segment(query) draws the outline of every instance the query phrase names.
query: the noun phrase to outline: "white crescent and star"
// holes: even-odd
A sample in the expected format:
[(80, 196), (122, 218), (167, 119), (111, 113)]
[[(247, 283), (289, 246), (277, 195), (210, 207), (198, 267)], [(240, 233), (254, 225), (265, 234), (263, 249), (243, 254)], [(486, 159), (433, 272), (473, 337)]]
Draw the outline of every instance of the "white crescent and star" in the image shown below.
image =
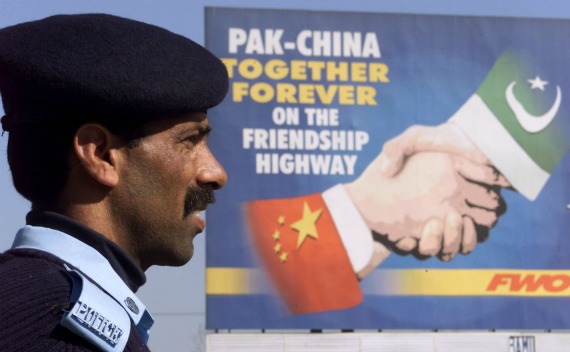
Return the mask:
[[(508, 105), (514, 113), (517, 120), (524, 130), (529, 133), (537, 133), (545, 129), (552, 121), (558, 112), (561, 102), (562, 95), (560, 87), (556, 86), (557, 95), (554, 102), (550, 109), (545, 114), (537, 116), (529, 113), (515, 96), (513, 91), (516, 81), (512, 81), (509, 85), (506, 90), (505, 94)], [(544, 91), (548, 82), (541, 80), (539, 76), (537, 76), (533, 79), (529, 79), (528, 82), (531, 86), (531, 89), (537, 89)]]

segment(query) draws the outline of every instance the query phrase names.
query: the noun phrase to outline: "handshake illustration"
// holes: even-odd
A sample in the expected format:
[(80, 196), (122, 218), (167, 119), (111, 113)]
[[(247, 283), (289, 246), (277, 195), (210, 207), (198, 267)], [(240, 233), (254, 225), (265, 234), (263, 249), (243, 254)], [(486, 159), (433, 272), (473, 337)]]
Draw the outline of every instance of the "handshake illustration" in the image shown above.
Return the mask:
[(413, 126), (397, 137), (385, 143), (381, 153), (356, 180), (344, 186), (346, 192), (373, 235), (372, 252), (368, 263), (356, 269), (361, 278), (385, 259), (391, 251), (403, 254), (411, 253), (420, 258), (435, 256), (444, 261), (450, 260), (459, 253), (467, 254), (473, 251), (478, 243), (486, 240), (490, 230), (506, 210), (506, 205), (501, 196), (501, 189), (512, 187), (506, 178), (493, 166), (491, 162), (469, 139), (457, 125), (451, 122), (434, 127)]
[[(528, 72), (517, 72), (520, 58), (507, 50), (497, 61), (480, 87), (446, 122), (434, 127), (415, 125), (385, 143), (380, 153), (354, 181), (344, 184), (339, 184), (323, 192), (284, 199), (252, 200), (246, 206), (249, 230), (262, 263), (275, 287), (292, 313), (299, 314), (349, 308), (359, 304), (363, 298), (358, 283), (393, 253), (411, 254), (419, 258), (437, 257), (447, 262), (459, 254), (468, 254), (489, 237), (490, 231), (507, 209), (501, 193), (504, 188), (513, 189), (530, 200), (535, 200), (566, 152), (569, 144), (567, 137), (560, 138), (559, 130), (563, 130), (563, 114), (559, 113), (564, 92), (556, 84), (556, 97), (553, 101), (544, 93), (547, 82), (538, 77), (525, 80), (520, 77), (534, 77)], [(517, 85), (535, 95), (545, 110), (543, 115), (530, 114), (512, 89)], [(324, 300), (321, 292), (343, 292)]]

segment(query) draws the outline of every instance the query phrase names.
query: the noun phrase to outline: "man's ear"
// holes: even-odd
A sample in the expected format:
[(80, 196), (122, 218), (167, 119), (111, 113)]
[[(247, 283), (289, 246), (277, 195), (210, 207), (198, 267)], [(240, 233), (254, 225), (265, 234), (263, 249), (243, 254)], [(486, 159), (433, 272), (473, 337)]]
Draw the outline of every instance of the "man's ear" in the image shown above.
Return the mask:
[(109, 187), (114, 187), (119, 182), (119, 175), (117, 169), (117, 147), (120, 145), (118, 137), (114, 135), (106, 128), (100, 124), (92, 123), (88, 123), (79, 127), (74, 136), (73, 143), (74, 152), (85, 172), (98, 182)]

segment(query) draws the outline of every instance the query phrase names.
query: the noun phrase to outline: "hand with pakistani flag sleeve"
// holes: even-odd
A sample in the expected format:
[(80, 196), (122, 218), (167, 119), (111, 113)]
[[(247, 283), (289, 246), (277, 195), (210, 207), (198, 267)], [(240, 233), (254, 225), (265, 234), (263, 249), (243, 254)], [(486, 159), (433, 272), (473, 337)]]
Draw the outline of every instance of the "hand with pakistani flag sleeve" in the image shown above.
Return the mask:
[[(550, 78), (546, 67), (548, 63), (536, 62), (529, 56), (522, 57), (511, 51), (507, 51), (500, 56), (479, 88), (455, 114), (450, 118), (449, 122), (436, 127), (413, 126), (399, 136), (385, 144), (382, 152), (384, 159), (383, 171), (388, 175), (395, 174), (407, 158), (414, 154), (429, 151), (440, 151), (465, 157), (477, 162), (484, 162), (486, 158), (508, 181), (512, 187), (531, 201), (536, 199), (553, 171), (570, 147), (568, 110), (563, 102), (563, 82), (556, 82), (556, 77), (550, 71)], [(474, 148), (481, 151), (474, 154)]]
[[(515, 189), (531, 201), (536, 199), (553, 171), (565, 154), (570, 144), (567, 134), (569, 121), (567, 108), (562, 103), (563, 83), (552, 80), (558, 77), (544, 67), (549, 65), (541, 58), (533, 59), (532, 55), (523, 55), (507, 50), (499, 57), (478, 89), (450, 119), (447, 123), (435, 127), (421, 126), (412, 126), (399, 136), (385, 143), (380, 158), (380, 169), (383, 176), (395, 176), (414, 156), (429, 152), (440, 152), (462, 158), (464, 165), (480, 165), (476, 168), (457, 169), (462, 176), (498, 194), (500, 188), (506, 187)], [(487, 221), (493, 218), (491, 208), (490, 218), (469, 216), (475, 225), (479, 242), (485, 240), (494, 222)], [(545, 76), (553, 76), (548, 81)]]

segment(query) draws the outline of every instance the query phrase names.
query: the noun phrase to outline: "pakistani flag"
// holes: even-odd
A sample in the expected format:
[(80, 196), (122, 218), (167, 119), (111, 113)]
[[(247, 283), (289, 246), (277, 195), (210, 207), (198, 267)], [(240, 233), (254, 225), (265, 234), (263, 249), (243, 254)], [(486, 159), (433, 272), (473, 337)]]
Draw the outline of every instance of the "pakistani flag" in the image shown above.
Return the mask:
[(565, 97), (566, 92), (556, 77), (545, 72), (544, 68), (526, 64), (525, 60), (513, 52), (507, 51), (499, 58), (478, 90), (468, 100), (450, 120), (458, 124), (471, 139), (519, 192), (531, 200), (536, 199), (547, 180), (568, 149), (570, 140), (567, 136), (567, 117), (562, 112), (562, 107), (570, 97)]

